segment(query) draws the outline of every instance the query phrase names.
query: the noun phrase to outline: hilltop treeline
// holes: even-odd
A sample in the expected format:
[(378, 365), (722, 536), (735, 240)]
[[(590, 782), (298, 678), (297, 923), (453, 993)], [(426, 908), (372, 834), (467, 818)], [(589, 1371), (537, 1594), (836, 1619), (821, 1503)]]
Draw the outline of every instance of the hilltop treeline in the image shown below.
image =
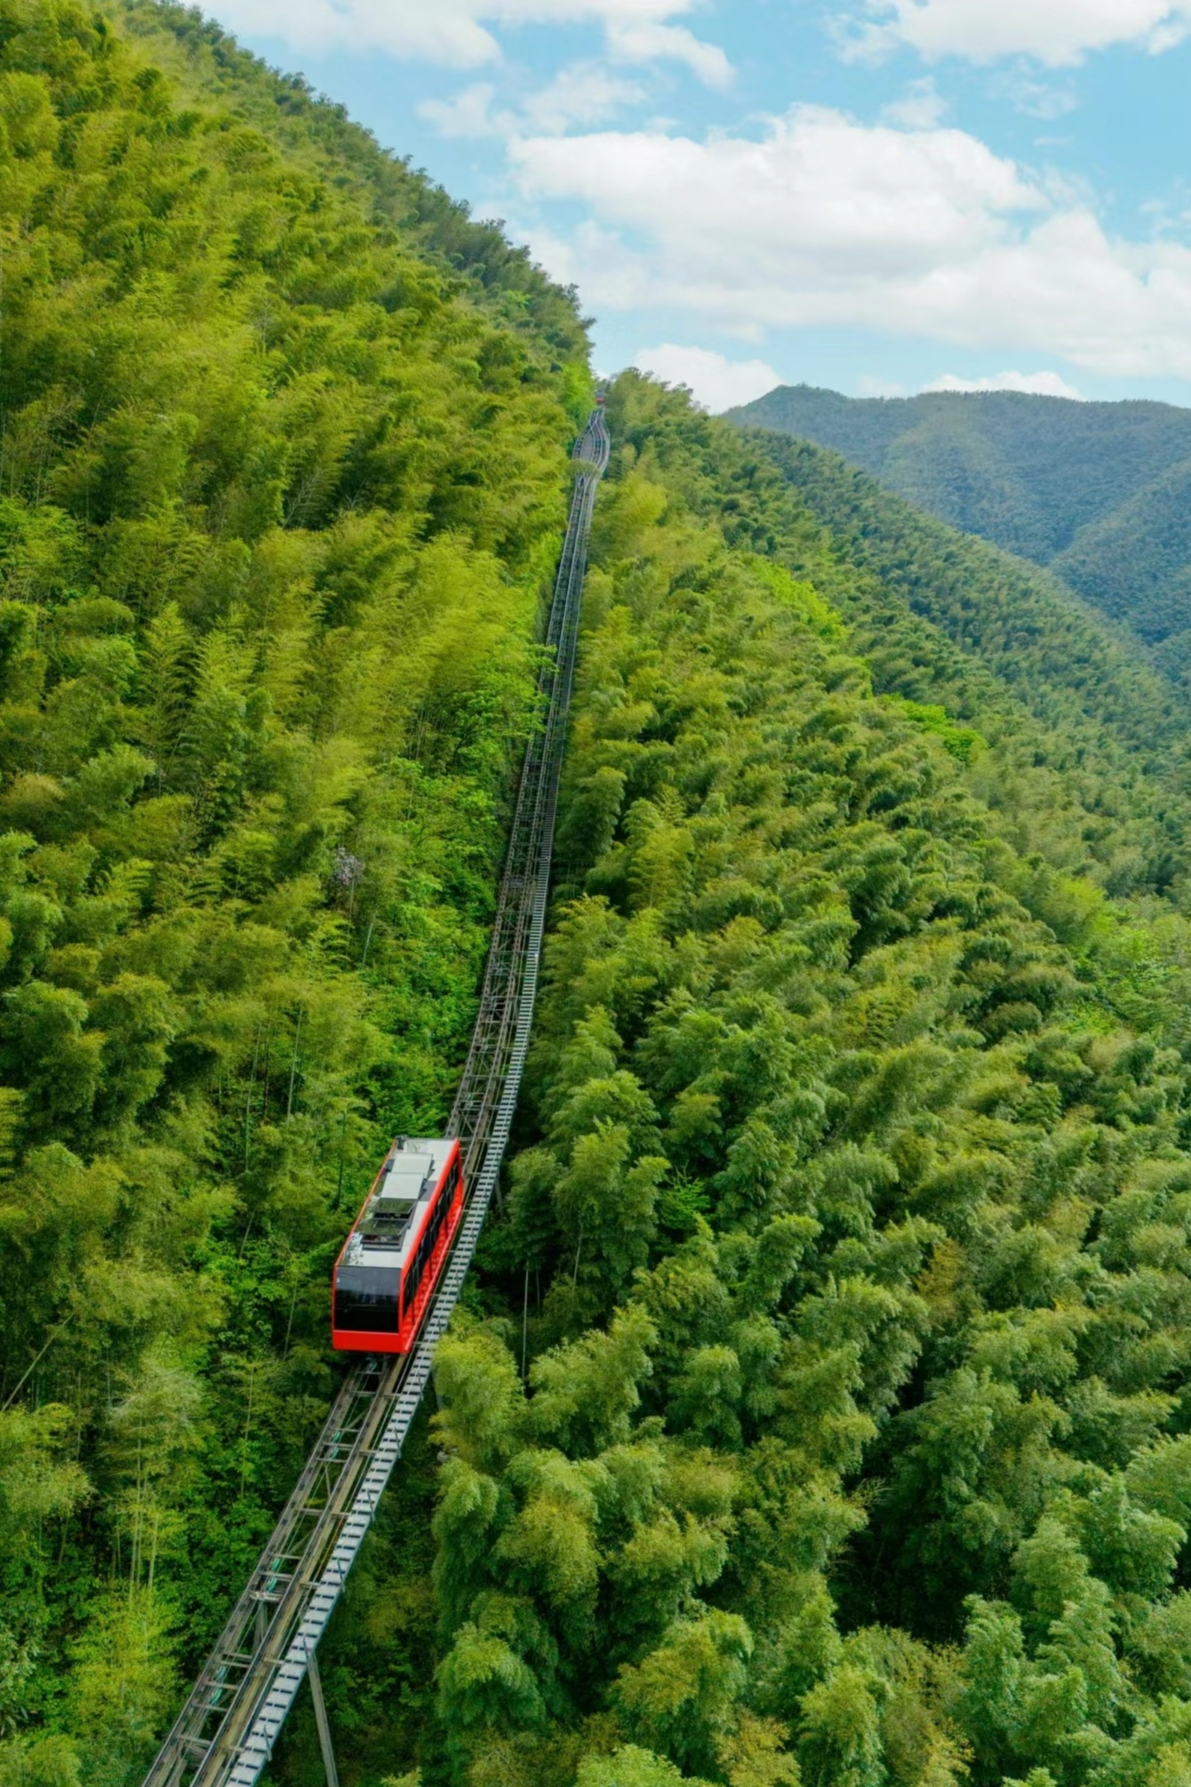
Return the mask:
[(0, 1781), (97, 1784), (134, 1780), (286, 1494), (332, 1391), (325, 1288), (346, 1221), (394, 1130), (437, 1131), (466, 1042), (499, 856), (508, 768), (532, 715), (535, 619), (565, 516), (568, 438), (589, 401), (585, 338), (571, 299), (468, 219), (333, 112), (263, 72), (190, 14), (141, 12), (139, 43), (115, 16), (41, 0), (0, 8), (0, 412), (0, 1544)]
[(569, 384), (575, 400), (589, 392), (581, 374), (587, 363), (586, 325), (577, 313), (574, 290), (556, 285), (531, 259), (526, 249), (509, 241), (499, 223), (474, 220), (466, 204), (455, 199), (404, 160), (380, 148), (372, 134), (353, 122), (342, 106), (314, 92), (303, 78), (268, 69), (213, 20), (172, 0), (103, 0), (103, 10), (167, 77), (181, 100), (210, 107), (268, 134), (288, 161), (351, 199), (369, 219), (399, 228), (404, 245), (439, 267), (462, 275), (470, 296), (523, 337), (526, 345), (572, 368)]
[(751, 436), (751, 447), (787, 479), (810, 515), (828, 532), (839, 571), (833, 588), (883, 691), (938, 703), (976, 725), (993, 750), (980, 775), (982, 795), (1006, 815), (1016, 808), (1016, 841), (1120, 894), (1181, 888), (1186, 873), (1191, 775), (1187, 744), (1191, 707), (1185, 692), (1157, 672), (1140, 642), (1106, 624), (1056, 578), (929, 517), (829, 452), (773, 434)]
[(803, 437), (838, 451), (908, 500), (948, 523), (1050, 568), (1096, 607), (1127, 625), (1147, 642), (1160, 644), (1159, 660), (1183, 680), (1189, 655), (1188, 595), (1191, 590), (1191, 539), (1186, 498), (1191, 471), (1191, 410), (1149, 401), (1087, 403), (1013, 392), (923, 393), (910, 399), (855, 399), (805, 386), (783, 387), (729, 414), (736, 423)]

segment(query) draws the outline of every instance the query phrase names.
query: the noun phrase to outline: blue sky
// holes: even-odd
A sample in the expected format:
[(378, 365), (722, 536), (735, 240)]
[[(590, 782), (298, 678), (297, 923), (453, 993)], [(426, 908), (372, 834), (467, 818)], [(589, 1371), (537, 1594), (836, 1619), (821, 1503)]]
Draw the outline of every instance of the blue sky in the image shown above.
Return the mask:
[(1154, 397), (1191, 405), (1191, 0), (840, 0), (221, 0), (215, 16), (272, 64), (296, 70), (484, 216), (500, 216), (554, 276), (579, 285), (602, 371), (636, 363), (691, 388), (713, 410), (799, 380), (865, 396), (997, 384), (1088, 397)]

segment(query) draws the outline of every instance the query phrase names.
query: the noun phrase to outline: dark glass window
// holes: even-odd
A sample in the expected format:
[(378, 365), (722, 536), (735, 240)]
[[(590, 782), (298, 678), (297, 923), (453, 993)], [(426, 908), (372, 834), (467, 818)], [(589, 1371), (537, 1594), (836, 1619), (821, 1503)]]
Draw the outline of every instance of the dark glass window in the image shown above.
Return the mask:
[(440, 1236), (443, 1223), (449, 1213), (453, 1195), (450, 1178), (440, 1192), (425, 1229), (412, 1258), (406, 1268), (403, 1298), (403, 1312), (408, 1315), (412, 1308), (423, 1273), (430, 1260)]
[(334, 1325), (340, 1330), (386, 1333), (395, 1333), (399, 1326), (398, 1299), (400, 1272), (397, 1268), (357, 1267), (341, 1267), (336, 1275)]

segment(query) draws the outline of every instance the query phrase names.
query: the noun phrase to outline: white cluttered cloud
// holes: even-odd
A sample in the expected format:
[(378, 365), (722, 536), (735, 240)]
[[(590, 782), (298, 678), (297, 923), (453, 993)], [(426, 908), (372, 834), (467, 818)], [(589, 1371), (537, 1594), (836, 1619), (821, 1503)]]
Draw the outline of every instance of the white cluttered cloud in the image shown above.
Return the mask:
[(643, 88), (597, 63), (582, 63), (563, 68), (548, 84), (522, 99), (518, 112), (496, 106), (497, 90), (492, 82), (473, 83), (449, 100), (428, 99), (419, 104), (417, 113), (433, 124), (441, 136), (509, 138), (520, 130), (560, 134), (573, 125), (588, 126), (608, 120), (625, 105), (643, 98)]
[(702, 141), (658, 131), (596, 132), (563, 138), (525, 135), (508, 143), (511, 165), (524, 200), (580, 202), (588, 216), (567, 238), (530, 231), (532, 246), (555, 276), (579, 282), (586, 301), (610, 310), (667, 309), (728, 333), (757, 340), (774, 328), (837, 325), (929, 338), (967, 347), (1054, 353), (1106, 376), (1191, 376), (1191, 251), (1177, 240), (1111, 240), (1088, 204), (1049, 189), (963, 130), (862, 124), (837, 111), (803, 106), (772, 122), (757, 139), (720, 133)]
[(1075, 401), (1080, 400), (1081, 393), (1059, 374), (1048, 370), (1032, 373), (1008, 370), (985, 377), (968, 379), (951, 374), (945, 374), (925, 386), (924, 391), (931, 393), (973, 393), (1005, 391), (1064, 398)]
[(730, 78), (731, 68), (722, 50), (671, 21), (691, 10), (695, 0), (436, 0), (432, 5), (423, 0), (229, 0), (220, 8), (220, 17), (235, 31), (276, 39), (302, 50), (374, 50), (400, 57), (415, 57), (453, 67), (477, 67), (500, 60), (501, 48), (495, 30), (524, 25), (597, 25), (603, 28), (609, 54), (622, 61), (637, 62), (668, 58), (686, 64), (701, 80), (716, 86)]
[(1171, 48), (1191, 32), (1191, 4), (1183, 0), (1079, 0), (872, 0), (866, 20), (845, 29), (842, 39), (846, 53), (870, 57), (901, 45), (910, 46), (930, 61), (952, 56), (982, 63), (1009, 56), (1026, 56), (1053, 67), (1075, 65), (1091, 52), (1117, 45), (1137, 45), (1155, 54)]
[(696, 400), (714, 413), (749, 402), (782, 383), (773, 367), (760, 359), (734, 360), (718, 352), (700, 347), (665, 343), (656, 347), (639, 349), (632, 363), (640, 370), (670, 385), (683, 385), (691, 390)]

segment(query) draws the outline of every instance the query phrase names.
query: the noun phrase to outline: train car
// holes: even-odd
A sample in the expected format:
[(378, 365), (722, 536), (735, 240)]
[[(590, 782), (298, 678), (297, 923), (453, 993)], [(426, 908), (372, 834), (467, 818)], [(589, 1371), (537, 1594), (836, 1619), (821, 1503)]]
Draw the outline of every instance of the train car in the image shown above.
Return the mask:
[(406, 1353), (414, 1346), (463, 1211), (464, 1189), (459, 1144), (455, 1138), (397, 1137), (364, 1202), (333, 1270), (332, 1342), (335, 1349), (376, 1353)]

